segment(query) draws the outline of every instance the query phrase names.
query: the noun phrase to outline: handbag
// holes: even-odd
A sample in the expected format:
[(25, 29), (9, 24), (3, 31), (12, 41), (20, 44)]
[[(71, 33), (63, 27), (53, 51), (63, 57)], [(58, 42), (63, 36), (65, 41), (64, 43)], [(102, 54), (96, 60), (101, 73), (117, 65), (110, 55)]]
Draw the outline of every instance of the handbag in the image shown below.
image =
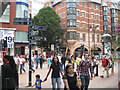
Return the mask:
[(77, 80), (79, 86), (83, 85), (82, 84), (80, 79)]

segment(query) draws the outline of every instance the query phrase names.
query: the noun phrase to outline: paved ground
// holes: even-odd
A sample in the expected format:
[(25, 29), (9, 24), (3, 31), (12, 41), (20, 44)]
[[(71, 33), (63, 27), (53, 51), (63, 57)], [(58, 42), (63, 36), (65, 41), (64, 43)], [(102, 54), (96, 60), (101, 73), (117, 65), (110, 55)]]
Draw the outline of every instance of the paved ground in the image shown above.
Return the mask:
[[(100, 78), (101, 72), (102, 74), (102, 68), (100, 64), (99, 66), (99, 76), (98, 77), (94, 77), (93, 80), (90, 81), (89, 89), (90, 88), (118, 88), (118, 84), (117, 86), (118, 80), (118, 62), (116, 62), (115, 65), (115, 74), (113, 75), (111, 75), (111, 69), (109, 70), (110, 76), (109, 78), (105, 77), (106, 78)], [(28, 86), (29, 77), (28, 70), (28, 64), (26, 64), (26, 68), (27, 72), (22, 74), (19, 74), (19, 80), (20, 88), (26, 88), (25, 90), (29, 90), (27, 88), (26, 86)], [(45, 78), (48, 71), (47, 64), (44, 64), (43, 69), (37, 69), (35, 73), (32, 73), (32, 84), (34, 84), (35, 80), (35, 76), (36, 74), (40, 74), (42, 80)], [(51, 82), (51, 74), (50, 74), (47, 81), (42, 83), (42, 88), (51, 88), (52, 87)], [(61, 80), (62, 84), (61, 87), (63, 88), (64, 87), (62, 79)], [(30, 90), (30, 87), (29, 88)]]

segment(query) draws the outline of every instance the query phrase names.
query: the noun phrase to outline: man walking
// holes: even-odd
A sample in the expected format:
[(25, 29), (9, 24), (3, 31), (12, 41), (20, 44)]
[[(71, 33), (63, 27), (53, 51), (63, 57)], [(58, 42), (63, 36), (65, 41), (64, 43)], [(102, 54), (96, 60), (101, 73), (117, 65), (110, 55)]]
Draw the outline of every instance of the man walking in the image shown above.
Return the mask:
[(83, 89), (87, 90), (89, 85), (90, 78), (89, 69), (91, 73), (91, 81), (93, 78), (92, 73), (92, 69), (91, 62), (88, 57), (88, 54), (86, 54), (84, 55), (85, 61), (84, 59), (80, 61), (79, 66), (78, 64), (77, 71), (78, 75), (80, 75), (80, 78), (82, 83), (81, 90), (85, 90)]
[(109, 72), (108, 74), (109, 66), (109, 60), (105, 58), (107, 57), (104, 55), (103, 56), (102, 62), (103, 70), (103, 75), (99, 77), (104, 78), (104, 74), (105, 70), (107, 73), (107, 77), (109, 77)]

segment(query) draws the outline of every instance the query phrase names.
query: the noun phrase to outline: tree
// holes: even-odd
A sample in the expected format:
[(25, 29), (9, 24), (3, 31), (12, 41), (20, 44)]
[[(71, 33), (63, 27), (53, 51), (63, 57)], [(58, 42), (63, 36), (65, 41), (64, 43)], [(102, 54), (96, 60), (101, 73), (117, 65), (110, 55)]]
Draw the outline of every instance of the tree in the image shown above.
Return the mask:
[(48, 48), (46, 49), (50, 48), (51, 44), (55, 44), (53, 45), (59, 44), (59, 40), (62, 36), (63, 34), (63, 30), (61, 29), (60, 22), (60, 18), (56, 13), (53, 9), (52, 11), (52, 8), (48, 6), (49, 7), (45, 7), (39, 10), (39, 13), (35, 16), (34, 17), (32, 21), (33, 25), (40, 26), (44, 26), (48, 29), (45, 31), (39, 31), (39, 32), (38, 36), (45, 37), (46, 37), (46, 41), (36, 41), (38, 42), (38, 46), (41, 47)]

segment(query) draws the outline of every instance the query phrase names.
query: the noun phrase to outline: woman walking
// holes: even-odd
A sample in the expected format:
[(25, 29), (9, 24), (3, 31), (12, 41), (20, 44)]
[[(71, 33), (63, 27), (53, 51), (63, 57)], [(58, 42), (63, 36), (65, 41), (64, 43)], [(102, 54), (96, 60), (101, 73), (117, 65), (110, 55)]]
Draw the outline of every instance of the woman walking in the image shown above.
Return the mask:
[(57, 56), (56, 55), (53, 59), (53, 61), (47, 74), (46, 78), (43, 80), (46, 81), (51, 71), (52, 68), (52, 76), (51, 74), (52, 86), (53, 90), (55, 90), (56, 88), (56, 82), (57, 84), (57, 89), (59, 89), (61, 88), (61, 81), (60, 72), (62, 76), (63, 76), (63, 75), (60, 64), (59, 60)]
[(80, 87), (77, 81), (78, 81), (79, 75), (78, 78), (76, 72), (74, 72), (73, 65), (72, 64), (68, 64), (65, 69), (65, 73), (63, 77), (63, 81), (65, 86), (64, 90), (74, 90), (72, 89), (77, 90), (79, 90)]

